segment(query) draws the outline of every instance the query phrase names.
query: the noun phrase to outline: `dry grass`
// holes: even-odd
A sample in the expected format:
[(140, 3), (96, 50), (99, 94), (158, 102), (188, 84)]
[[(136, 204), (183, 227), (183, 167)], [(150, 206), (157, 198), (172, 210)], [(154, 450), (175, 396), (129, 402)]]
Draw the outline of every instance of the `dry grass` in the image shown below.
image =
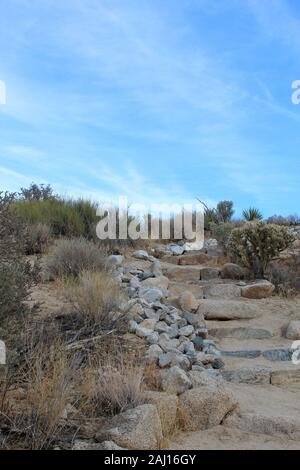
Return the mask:
[(63, 415), (67, 405), (73, 400), (74, 388), (74, 381), (78, 364), (78, 357), (68, 355), (62, 343), (57, 339), (49, 349), (41, 343), (28, 351), (24, 368), (20, 370), (15, 383), (20, 384), (22, 392), (14, 401), (12, 407), (11, 394), (7, 391), (2, 404), (2, 416), (9, 431), (7, 437), (8, 447), (11, 440), (15, 448), (15, 443), (28, 449), (39, 450), (51, 448), (56, 439), (61, 436), (66, 425)]
[(81, 389), (82, 402), (81, 407), (84, 413), (94, 417), (106, 415), (107, 416), (112, 416), (142, 403), (143, 369), (140, 365), (135, 362), (129, 361), (127, 357), (121, 353), (119, 357), (112, 357), (109, 355), (105, 355), (97, 359), (96, 363), (84, 370), (82, 374)]
[(113, 314), (119, 307), (123, 298), (120, 288), (116, 280), (112, 278), (110, 274), (106, 272), (93, 272), (85, 271), (79, 274), (78, 280), (71, 280), (66, 282), (65, 293), (66, 297), (72, 302), (77, 313), (82, 317), (84, 323), (97, 325), (104, 329), (114, 327), (116, 322), (120, 321), (120, 317)]
[(46, 260), (46, 272), (50, 278), (65, 277), (78, 277), (84, 270), (93, 271), (102, 271), (106, 269), (105, 256), (104, 252), (97, 246), (94, 243), (83, 238), (75, 238), (73, 239), (61, 239), (56, 242)]

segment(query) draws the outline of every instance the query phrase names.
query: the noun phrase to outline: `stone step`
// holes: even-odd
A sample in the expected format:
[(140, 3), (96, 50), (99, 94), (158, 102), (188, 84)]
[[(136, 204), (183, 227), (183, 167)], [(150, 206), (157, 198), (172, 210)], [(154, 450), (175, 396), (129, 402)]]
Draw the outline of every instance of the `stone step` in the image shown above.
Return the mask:
[(248, 300), (234, 300), (212, 299), (204, 299), (201, 303), (199, 309), (199, 313), (203, 314), (206, 320), (216, 320), (221, 321), (240, 320), (251, 319), (259, 317), (261, 313), (256, 304)]
[(273, 436), (279, 435), (277, 436), (283, 435), (289, 439), (298, 441), (300, 438), (300, 417), (296, 418), (292, 416), (282, 415), (279, 414), (274, 416), (262, 413), (252, 413), (235, 413), (227, 417), (224, 422), (224, 425), (244, 431)]
[(244, 340), (245, 339), (254, 339), (263, 340), (267, 339), (272, 338), (272, 332), (269, 330), (260, 328), (244, 327), (236, 327), (232, 328), (209, 328), (209, 335), (213, 337), (222, 338), (232, 338)]
[(229, 284), (222, 283), (218, 283), (216, 284), (211, 284), (205, 285), (203, 286), (203, 290), (205, 298), (227, 299), (231, 299), (240, 298), (241, 296), (241, 287), (233, 283), (227, 283)]
[(221, 371), (223, 377), (226, 381), (230, 382), (243, 384), (262, 385), (270, 384), (275, 386), (286, 387), (292, 384), (300, 384), (300, 370), (296, 366), (292, 369), (276, 369), (274, 370), (270, 367), (263, 365), (258, 365), (258, 366), (234, 368), (235, 369), (225, 369)]
[(220, 349), (211, 349), (210, 354), (218, 356), (226, 357), (239, 358), (251, 359), (255, 359), (262, 356), (269, 361), (276, 362), (274, 361), (285, 362), (291, 362), (292, 358), (292, 351), (289, 349), (278, 349), (258, 350), (254, 349), (244, 350), (240, 350), (228, 351)]

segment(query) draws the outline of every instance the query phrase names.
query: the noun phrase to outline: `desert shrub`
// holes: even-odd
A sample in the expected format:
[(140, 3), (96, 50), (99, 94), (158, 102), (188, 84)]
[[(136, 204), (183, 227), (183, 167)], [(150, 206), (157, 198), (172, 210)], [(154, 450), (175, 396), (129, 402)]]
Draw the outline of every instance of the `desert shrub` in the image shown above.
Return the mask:
[(278, 215), (273, 215), (267, 219), (267, 223), (279, 225), (291, 226), (296, 225), (300, 223), (300, 219), (299, 216), (295, 215), (292, 215), (285, 217)]
[(292, 242), (294, 241), (294, 237), (286, 227), (268, 224), (259, 220), (258, 222), (250, 222), (239, 228), (235, 228), (232, 232), (228, 244), (228, 249), (234, 260), (240, 262), (249, 269), (256, 275), (263, 277), (269, 262), (281, 252), (291, 246)]
[(113, 328), (116, 323), (120, 321), (120, 317), (113, 314), (122, 303), (122, 296), (120, 288), (115, 279), (107, 271), (95, 272), (84, 271), (79, 274), (78, 280), (67, 282), (65, 293), (67, 297), (74, 305), (75, 309), (82, 318), (84, 323), (91, 325), (96, 325), (101, 329)]
[(55, 198), (52, 187), (48, 184), (48, 185), (31, 183), (30, 187), (28, 188), (24, 188), (22, 187), (20, 191), (19, 197), (26, 200), (35, 200), (37, 201), (50, 199)]
[(233, 201), (229, 201), (223, 200), (225, 201), (220, 201), (217, 205), (217, 206), (216, 210), (218, 218), (221, 222), (226, 223), (230, 222), (232, 218), (234, 213), (233, 206)]
[(41, 223), (31, 224), (26, 226), (25, 233), (26, 240), (25, 245), (25, 251), (27, 255), (40, 254), (45, 252), (50, 242), (51, 238), (51, 231), (49, 226)]
[(24, 303), (28, 296), (32, 285), (35, 280), (36, 270), (32, 268), (30, 264), (23, 259), (25, 237), (24, 234), (24, 227), (20, 224), (18, 219), (11, 214), (10, 209), (15, 197), (13, 194), (7, 194), (0, 193), (0, 319), (2, 323), (11, 318), (15, 313), (20, 315), (26, 310)]
[(249, 222), (251, 221), (262, 220), (263, 218), (263, 217), (260, 211), (256, 208), (250, 207), (249, 209), (245, 209), (243, 212), (243, 216), (245, 220), (245, 221)]
[(90, 271), (105, 270), (105, 258), (103, 250), (98, 247), (94, 243), (83, 238), (75, 238), (73, 239), (61, 239), (56, 241), (49, 254), (46, 260), (46, 270), (49, 275), (54, 278), (68, 276), (78, 277), (81, 272), (86, 270)]
[(79, 355), (71, 355), (66, 352), (64, 344), (58, 338), (51, 345), (40, 342), (33, 345), (27, 343), (26, 363), (16, 374), (15, 381), (22, 386), (22, 397), (21, 401), (14, 400), (13, 406), (10, 406), (10, 395), (7, 391), (2, 403), (1, 423), (6, 425), (7, 429), (12, 431), (12, 436), (8, 430), (7, 443), (8, 447), (14, 447), (17, 441), (19, 446), (27, 449), (42, 450), (51, 448), (57, 439), (61, 437), (66, 427), (66, 423), (63, 417), (66, 406), (72, 402), (74, 394), (74, 381), (80, 361)]
[(96, 416), (114, 415), (139, 405), (143, 402), (142, 396), (143, 380), (143, 368), (138, 364), (130, 360), (120, 352), (120, 355), (113, 357), (108, 355), (104, 355), (98, 359), (98, 363), (91, 368), (87, 368), (83, 372), (81, 393), (82, 391), (81, 406), (85, 413), (89, 415)]
[(50, 226), (53, 235), (58, 236), (83, 236), (85, 231), (84, 223), (79, 213), (71, 205), (66, 203), (62, 200), (55, 199), (37, 200), (34, 199), (30, 200), (19, 200), (14, 203), (12, 207), (12, 211), (16, 215), (26, 224), (46, 224)]
[(212, 237), (216, 239), (221, 247), (222, 247), (225, 253), (227, 252), (227, 247), (230, 236), (233, 229), (234, 229), (234, 225), (230, 223), (224, 223), (220, 224), (212, 223), (210, 225), (210, 229)]

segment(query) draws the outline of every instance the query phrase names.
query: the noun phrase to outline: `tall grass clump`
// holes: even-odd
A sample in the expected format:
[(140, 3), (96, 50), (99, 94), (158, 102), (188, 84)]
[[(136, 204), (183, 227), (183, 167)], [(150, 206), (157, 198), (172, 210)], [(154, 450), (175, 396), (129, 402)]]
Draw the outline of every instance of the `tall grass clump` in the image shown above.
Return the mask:
[(96, 325), (102, 329), (112, 328), (115, 324), (115, 320), (120, 321), (119, 317), (115, 317), (114, 313), (119, 308), (123, 298), (119, 285), (115, 279), (106, 271), (98, 272), (93, 272), (85, 271), (79, 274), (78, 280), (72, 280), (66, 283), (66, 288), (65, 293), (69, 300), (74, 304), (74, 308), (83, 320), (83, 324)]
[(84, 271), (101, 271), (106, 270), (105, 255), (102, 249), (101, 249), (92, 242), (83, 238), (74, 238), (72, 239), (60, 239), (55, 242), (46, 260), (46, 271), (50, 278), (69, 277), (67, 276), (77, 277)]

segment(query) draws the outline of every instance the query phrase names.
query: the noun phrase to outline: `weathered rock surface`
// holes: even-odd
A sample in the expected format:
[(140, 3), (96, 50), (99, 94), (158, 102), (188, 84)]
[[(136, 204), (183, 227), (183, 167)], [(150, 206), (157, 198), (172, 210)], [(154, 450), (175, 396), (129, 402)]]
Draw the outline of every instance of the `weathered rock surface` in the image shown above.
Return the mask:
[(236, 408), (237, 404), (232, 393), (226, 386), (216, 381), (213, 385), (206, 385), (187, 391), (180, 396), (180, 405), (183, 411), (187, 415), (185, 429), (188, 431), (192, 431), (208, 429), (221, 423), (226, 415)]
[(238, 383), (256, 384), (270, 384), (271, 380), (271, 369), (264, 367), (259, 367), (255, 367), (238, 369), (232, 370), (226, 370), (222, 371), (222, 375), (226, 381)]
[(181, 294), (178, 299), (178, 303), (181, 310), (188, 312), (193, 312), (197, 310), (199, 306), (200, 301), (196, 299), (192, 293), (188, 291), (186, 291)]
[(296, 321), (294, 320), (289, 323), (286, 333), (286, 338), (290, 339), (291, 340), (300, 340), (300, 321)]
[(230, 279), (239, 280), (244, 279), (244, 272), (242, 268), (238, 265), (233, 263), (226, 263), (222, 268), (221, 273), (221, 277), (224, 279)]
[(209, 267), (204, 267), (206, 268), (201, 268), (200, 273), (200, 278), (201, 280), (205, 280), (218, 279), (220, 276), (221, 272), (219, 268)]
[(194, 266), (173, 266), (167, 268), (166, 273), (167, 277), (171, 280), (182, 281), (191, 281), (200, 280), (200, 267)]
[(256, 307), (250, 302), (246, 301), (242, 301), (210, 299), (203, 299), (200, 304), (197, 312), (204, 316), (205, 319), (210, 320), (228, 320), (249, 319), (256, 318), (259, 314)]
[(183, 371), (179, 366), (173, 366), (169, 370), (165, 376), (162, 381), (162, 386), (163, 390), (169, 393), (179, 395), (183, 393), (192, 387), (192, 383), (185, 371)]
[(156, 406), (160, 419), (162, 428), (162, 432), (164, 437), (171, 435), (174, 430), (176, 424), (178, 403), (178, 398), (176, 394), (171, 394), (163, 392), (149, 391), (145, 391), (142, 398), (145, 402)]
[(272, 337), (272, 332), (268, 330), (259, 328), (243, 327), (236, 327), (234, 328), (210, 328), (209, 333), (211, 336), (221, 338), (226, 338), (247, 339), (268, 339)]
[(110, 440), (114, 441), (118, 446), (126, 448), (130, 450), (136, 449), (145, 450), (151, 450), (159, 448), (160, 443), (162, 439), (162, 429), (157, 407), (151, 404), (146, 404), (135, 407), (137, 408), (128, 410), (113, 418), (108, 428), (100, 431), (95, 436), (97, 441)]
[(274, 293), (275, 287), (273, 284), (268, 281), (263, 280), (253, 284), (245, 285), (247, 286), (241, 288), (241, 293), (243, 297), (250, 299), (261, 299), (269, 297)]

